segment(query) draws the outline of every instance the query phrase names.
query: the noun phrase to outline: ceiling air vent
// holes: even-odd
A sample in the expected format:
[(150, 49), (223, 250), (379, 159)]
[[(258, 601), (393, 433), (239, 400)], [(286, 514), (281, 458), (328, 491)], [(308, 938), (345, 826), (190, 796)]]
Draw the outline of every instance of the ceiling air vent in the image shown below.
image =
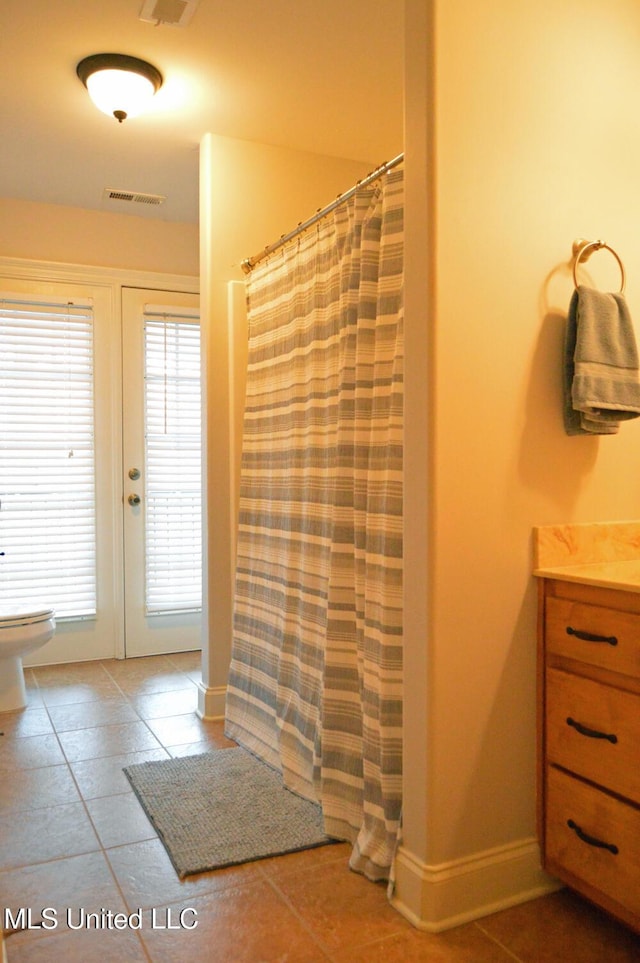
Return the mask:
[(105, 200), (130, 202), (149, 205), (160, 205), (166, 200), (166, 196), (160, 195), (112, 189), (105, 189), (104, 196)]
[(141, 21), (180, 27), (186, 27), (191, 20), (200, 0), (145, 0), (139, 15)]

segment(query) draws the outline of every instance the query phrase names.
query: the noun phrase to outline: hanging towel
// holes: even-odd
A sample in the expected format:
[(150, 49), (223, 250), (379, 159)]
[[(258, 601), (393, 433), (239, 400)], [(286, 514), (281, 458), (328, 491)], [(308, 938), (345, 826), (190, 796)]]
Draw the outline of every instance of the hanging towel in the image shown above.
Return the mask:
[(580, 285), (574, 293), (570, 305), (565, 341), (564, 391), (565, 395), (564, 415), (567, 434), (612, 434), (619, 430), (619, 422), (640, 416), (640, 384), (638, 368), (638, 355), (632, 323), (624, 295), (605, 293)]

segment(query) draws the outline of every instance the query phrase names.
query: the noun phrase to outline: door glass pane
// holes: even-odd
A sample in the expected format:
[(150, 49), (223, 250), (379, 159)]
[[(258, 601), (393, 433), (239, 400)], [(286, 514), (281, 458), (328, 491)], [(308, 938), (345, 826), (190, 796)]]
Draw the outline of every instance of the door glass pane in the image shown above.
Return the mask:
[(58, 619), (93, 617), (96, 611), (96, 551), (92, 305), (22, 302), (8, 297), (0, 302), (0, 548), (5, 553), (0, 566), (0, 601), (6, 603), (21, 601), (38, 606), (53, 606)]
[(172, 316), (159, 319), (146, 317), (144, 330), (145, 380), (145, 573), (147, 615), (200, 610), (202, 595), (201, 538), (201, 400), (200, 373), (200, 328), (197, 322)]

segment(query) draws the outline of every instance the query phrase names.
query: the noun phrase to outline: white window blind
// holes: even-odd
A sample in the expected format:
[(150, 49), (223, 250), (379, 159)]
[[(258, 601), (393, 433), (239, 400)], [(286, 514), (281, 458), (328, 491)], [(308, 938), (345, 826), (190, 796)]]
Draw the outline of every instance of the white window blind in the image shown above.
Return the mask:
[(196, 316), (182, 309), (148, 305), (145, 309), (144, 349), (145, 361), (145, 561), (146, 611), (148, 615), (200, 610), (202, 597), (201, 443), (200, 327)]
[(0, 296), (0, 550), (6, 554), (0, 560), (0, 602), (24, 601), (35, 606), (52, 605), (58, 619), (92, 617), (96, 611), (93, 362), (93, 315), (91, 303), (33, 302), (17, 295)]

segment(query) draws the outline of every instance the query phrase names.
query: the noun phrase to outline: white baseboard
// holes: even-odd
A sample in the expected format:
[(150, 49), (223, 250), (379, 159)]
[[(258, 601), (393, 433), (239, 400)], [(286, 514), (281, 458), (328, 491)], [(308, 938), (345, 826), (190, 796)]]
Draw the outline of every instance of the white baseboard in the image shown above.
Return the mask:
[(539, 846), (535, 839), (529, 839), (435, 866), (427, 865), (401, 846), (396, 857), (394, 894), (391, 901), (393, 906), (415, 926), (423, 931), (438, 932), (448, 929), (557, 890), (561, 885), (541, 869)]
[(205, 720), (213, 720), (224, 719), (225, 713), (226, 686), (221, 686), (208, 688), (201, 681), (198, 685), (198, 706), (196, 711), (198, 716)]

